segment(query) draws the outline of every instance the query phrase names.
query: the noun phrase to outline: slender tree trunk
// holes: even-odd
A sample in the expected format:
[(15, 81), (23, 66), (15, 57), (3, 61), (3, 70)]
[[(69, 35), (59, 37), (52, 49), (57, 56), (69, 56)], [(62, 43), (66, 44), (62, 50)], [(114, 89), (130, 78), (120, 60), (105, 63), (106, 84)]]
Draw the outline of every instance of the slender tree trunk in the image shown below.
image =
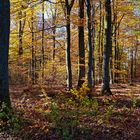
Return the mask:
[(44, 0), (43, 0), (42, 7), (42, 42), (41, 55), (41, 63), (42, 77), (41, 75), (42, 79), (42, 83), (43, 82), (44, 76), (44, 68), (45, 62), (44, 49), (44, 39), (45, 31), (44, 33), (45, 23), (45, 18), (44, 11), (45, 13), (44, 6)]
[(67, 21), (66, 26), (66, 31), (67, 37), (66, 42), (67, 40), (66, 49), (66, 63), (67, 77), (67, 86), (69, 90), (72, 88), (72, 75), (71, 60), (71, 54), (70, 49), (71, 51), (70, 47), (71, 49), (71, 33), (70, 28), (71, 30), (70, 17), (72, 8), (75, 0), (71, 0), (69, 3), (69, 0), (65, 0), (65, 7), (64, 11), (66, 18), (66, 23)]
[(67, 38), (66, 53), (66, 62), (67, 76), (67, 86), (69, 89), (69, 91), (72, 87), (72, 76), (71, 61), (71, 54), (70, 50), (71, 44), (71, 38), (70, 23), (70, 9), (68, 5), (67, 10), (67, 25), (66, 26)]
[(78, 72), (79, 70), (78, 77), (78, 88), (82, 87), (82, 86), (85, 81), (85, 51), (84, 36), (84, 1), (86, 0), (79, 0), (79, 16), (80, 22), (78, 27), (78, 31), (79, 43), (78, 42), (79, 46), (79, 52), (78, 67)]
[(103, 63), (103, 81), (102, 92), (101, 90), (102, 94), (108, 95), (111, 95), (112, 94), (110, 88), (110, 81), (109, 70), (109, 66), (110, 58), (112, 47), (112, 20), (111, 5), (111, 0), (105, 0), (105, 4), (106, 18), (106, 30), (105, 35), (106, 35), (104, 48)]
[(8, 76), (8, 59), (9, 43), (10, 26), (10, 4), (9, 0), (0, 0), (0, 100), (1, 102), (5, 102), (9, 107), (10, 105), (9, 89)]
[[(102, 77), (103, 65), (102, 67), (103, 63), (103, 53), (105, 38), (104, 40), (105, 30), (105, 16), (103, 14), (102, 19), (102, 29), (101, 42), (101, 57), (102, 55), (101, 60), (101, 75)], [(102, 78), (101, 81), (102, 83)], [(104, 6), (103, 7), (104, 9)]]
[(19, 52), (18, 53), (20, 57), (23, 53), (23, 49), (22, 44), (23, 44), (22, 39), (22, 19), (21, 21), (22, 17), (22, 12), (20, 10), (19, 15)]
[(116, 46), (116, 42), (117, 44), (116, 39), (117, 39), (116, 36), (116, 29), (115, 31), (116, 27), (116, 23), (117, 25), (116, 20), (117, 22), (116, 17), (117, 19), (116, 14), (116, 9), (115, 5), (116, 7), (115, 3), (116, 1), (115, 0), (111, 3), (113, 3), (112, 6), (113, 20), (112, 31), (113, 29), (112, 33), (114, 31), (114, 35), (113, 33), (111, 34), (115, 36), (113, 36), (113, 41), (114, 45), (113, 43), (114, 47), (113, 45), (114, 49), (114, 52), (112, 49), (111, 60), (110, 66), (111, 68), (111, 83), (114, 84), (114, 83), (115, 79), (114, 81), (115, 73), (115, 54), (116, 50), (115, 52)]
[(56, 13), (57, 9), (55, 9), (55, 11), (52, 16), (52, 20), (53, 30), (52, 28), (53, 32), (53, 60), (55, 60), (56, 50), (56, 19), (57, 11)]
[[(37, 38), (37, 34), (35, 32), (34, 35), (34, 44), (35, 42), (34, 49), (34, 56), (35, 54), (34, 58), (35, 56), (34, 61), (35, 59), (34, 64), (35, 62), (34, 67), (35, 80), (35, 84), (37, 84), (38, 80), (38, 75), (37, 68), (38, 70), (37, 57), (37, 50), (38, 52), (36, 45), (37, 47), (37, 40), (36, 42)], [(37, 24), (35, 24), (36, 28), (38, 27)]]
[[(101, 17), (103, 17), (101, 18), (101, 22), (102, 24), (101, 24), (101, 37), (100, 37), (101, 38), (101, 45), (100, 45), (100, 62), (101, 64), (100, 64), (100, 80), (99, 83), (101, 83), (102, 82), (102, 78), (101, 77), (102, 77), (103, 70), (102, 70), (103, 69), (103, 66), (102, 65), (103, 65), (103, 49), (104, 49), (104, 42), (105, 42), (104, 35), (105, 35), (105, 17), (103, 13), (104, 13), (104, 9), (105, 7), (104, 4), (103, 5), (101, 0), (101, 9), (102, 9), (102, 12), (101, 12), (102, 14), (101, 14), (102, 16)], [(96, 80), (96, 81), (98, 81)], [(102, 14), (103, 14), (103, 15)]]
[(133, 47), (132, 47), (130, 51), (130, 85), (134, 84), (133, 83), (133, 79), (134, 71), (134, 60)]
[(31, 26), (32, 40), (32, 45), (31, 50), (32, 54), (31, 67), (31, 74), (32, 84), (35, 84), (35, 45), (34, 47), (35, 43), (35, 39), (34, 28), (34, 9), (32, 9), (32, 13)]
[(56, 30), (54, 26), (53, 31), (53, 60), (55, 60), (56, 47), (56, 40), (55, 36), (56, 34)]
[(102, 4), (101, 0), (100, 1), (99, 5), (100, 9), (100, 13), (99, 18), (100, 16), (99, 20), (100, 18), (99, 23), (99, 30), (98, 35), (99, 33), (98, 38), (98, 83), (100, 83), (101, 79), (101, 37), (102, 23)]
[(93, 84), (93, 78), (92, 80), (93, 76), (92, 77), (93, 72), (92, 74), (93, 70), (92, 72), (93, 66), (93, 52), (92, 37), (91, 22), (91, 1), (89, 0), (86, 1), (87, 5), (87, 21), (88, 35), (88, 86), (90, 89), (91, 91)]
[(26, 18), (26, 14), (24, 11), (24, 13), (21, 11), (19, 11), (19, 45), (18, 54), (20, 57), (23, 53), (23, 33), (26, 21), (26, 19), (22, 19), (22, 18)]
[(134, 64), (134, 77), (136, 80), (137, 68), (137, 58), (138, 46), (138, 37), (136, 37), (136, 42), (135, 49), (135, 53), (134, 57), (135, 55)]
[(92, 2), (91, 9), (91, 21), (92, 25), (91, 23), (92, 28), (91, 26), (92, 30), (92, 33), (91, 31), (92, 37), (91, 36), (92, 40), (92, 50), (93, 48), (92, 52), (93, 50), (92, 56), (93, 61), (92, 59), (93, 62), (93, 69), (92, 67), (93, 75), (93, 87), (94, 87), (96, 83), (95, 80), (96, 82), (95, 77), (95, 54), (94, 56), (95, 50), (95, 25), (94, 21), (95, 17), (95, 7), (94, 2)]
[(117, 40), (117, 29), (116, 31), (117, 25), (117, 13), (115, 13), (114, 18), (115, 22), (114, 20), (115, 24), (115, 28), (114, 37), (114, 66), (115, 70), (114, 77), (114, 82), (117, 83), (118, 83), (118, 71), (117, 73), (118, 67), (118, 52), (119, 54), (118, 50), (118, 46), (116, 45), (118, 45)]

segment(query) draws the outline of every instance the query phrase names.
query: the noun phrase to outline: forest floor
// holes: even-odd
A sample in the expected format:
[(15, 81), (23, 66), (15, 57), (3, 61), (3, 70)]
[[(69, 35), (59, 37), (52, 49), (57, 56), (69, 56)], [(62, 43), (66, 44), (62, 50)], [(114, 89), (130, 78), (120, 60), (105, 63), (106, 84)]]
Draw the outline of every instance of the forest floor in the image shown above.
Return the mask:
[(107, 96), (109, 97), (99, 95), (100, 91), (100, 86), (98, 86), (94, 89), (93, 98), (92, 100), (82, 96), (84, 96), (84, 89), (81, 90), (81, 93), (75, 90), (72, 91), (72, 95), (69, 93), (56, 87), (52, 89), (46, 87), (42, 88), (36, 87), (32, 87), (32, 89), (28, 90), (27, 87), (21, 86), (10, 86), (10, 92), (12, 105), (15, 115), (11, 116), (13, 117), (11, 123), (8, 128), (6, 123), (4, 131), (0, 133), (0, 140), (21, 140), (19, 139), (26, 140), (140, 140), (140, 84), (136, 84), (132, 86), (125, 84), (117, 84), (115, 85), (111, 85), (111, 89), (113, 93), (113, 96)]

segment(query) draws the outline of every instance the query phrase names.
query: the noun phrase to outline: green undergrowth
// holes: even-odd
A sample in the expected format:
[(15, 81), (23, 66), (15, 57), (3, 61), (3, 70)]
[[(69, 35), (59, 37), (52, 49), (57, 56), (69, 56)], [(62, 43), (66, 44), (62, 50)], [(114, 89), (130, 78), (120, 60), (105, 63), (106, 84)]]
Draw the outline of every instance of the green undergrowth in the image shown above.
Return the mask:
[[(75, 140), (81, 138), (84, 140), (88, 140), (92, 139), (94, 135), (99, 134), (107, 133), (107, 135), (115, 135), (115, 131), (120, 131), (121, 128), (126, 126), (127, 121), (130, 119), (135, 109), (139, 107), (139, 98), (130, 93), (129, 92), (127, 97), (107, 96), (93, 96), (93, 98), (89, 98), (87, 95), (90, 91), (85, 84), (79, 90), (73, 89), (68, 92), (62, 92), (58, 93), (53, 96), (49, 96), (46, 90), (41, 87), (38, 93), (34, 95), (30, 94), (27, 97), (29, 101), (36, 100), (35, 105), (30, 112), (32, 116), (37, 116), (30, 121), (36, 122), (35, 118), (36, 119), (47, 121), (45, 127), (41, 126), (43, 135), (48, 135), (46, 136), (52, 135), (56, 137), (52, 139)], [(1, 126), (1, 131), (7, 128), (11, 130), (16, 134), (20, 133), (20, 130), (24, 122), (20, 115), (14, 114), (9, 110), (7, 115), (4, 110), (8, 110), (4, 104), (0, 112)], [(27, 135), (34, 132), (30, 129), (34, 129), (37, 134), (41, 132), (36, 130), (36, 125), (31, 127), (33, 128), (29, 127), (30, 133), (29, 131)], [(29, 120), (30, 118), (26, 112), (27, 105), (25, 109), (24, 107), (24, 112)], [(42, 99), (42, 102), (38, 101)], [(31, 98), (36, 96), (36, 98)], [(29, 102), (28, 106), (31, 103)], [(40, 129), (38, 126), (37, 129)], [(114, 131), (114, 134), (111, 132)], [(31, 134), (31, 136), (35, 134)], [(90, 93), (93, 94), (95, 93)]]
[(20, 114), (13, 112), (13, 110), (11, 108), (7, 107), (5, 103), (2, 103), (0, 111), (0, 132), (6, 131), (7, 132), (11, 134), (15, 135), (19, 133), (21, 129), (23, 121), (20, 116)]
[[(63, 95), (64, 94), (60, 94), (54, 99), (50, 99), (48, 106), (49, 107), (49, 111), (45, 113), (43, 113), (49, 121), (49, 123), (50, 129), (54, 130), (57, 136), (62, 138), (65, 140), (70, 140), (80, 135), (83, 137), (87, 136), (86, 137), (85, 139), (92, 135), (93, 131), (93, 127), (97, 126), (97, 127), (105, 124), (108, 125), (111, 117), (112, 117), (115, 112), (115, 100), (111, 99), (103, 99), (102, 101), (102, 105), (99, 100), (95, 98), (90, 99), (86, 96), (88, 89), (85, 85), (82, 88), (78, 90), (74, 89), (69, 92), (69, 96)], [(47, 97), (47, 101), (48, 103), (48, 99)]]

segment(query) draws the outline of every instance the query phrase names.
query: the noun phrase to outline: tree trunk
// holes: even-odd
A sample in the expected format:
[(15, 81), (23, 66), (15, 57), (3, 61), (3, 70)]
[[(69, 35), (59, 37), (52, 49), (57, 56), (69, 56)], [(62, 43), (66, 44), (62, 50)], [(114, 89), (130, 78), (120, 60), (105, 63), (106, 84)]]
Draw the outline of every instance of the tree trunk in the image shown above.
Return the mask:
[(93, 50), (92, 41), (92, 37), (91, 22), (91, 1), (89, 0), (86, 1), (87, 5), (87, 21), (88, 35), (88, 86), (90, 90), (92, 90), (93, 82), (93, 75), (92, 77), (93, 72), (92, 74), (93, 70), (92, 72), (93, 66)]
[(115, 11), (114, 14), (114, 21), (115, 25), (114, 29), (115, 27), (114, 38), (114, 66), (115, 70), (114, 77), (114, 82), (117, 83), (118, 83), (118, 71), (117, 73), (118, 67), (118, 52), (119, 54), (118, 50), (118, 46), (116, 45), (118, 45), (117, 40), (117, 30), (116, 29), (118, 25), (117, 24), (117, 17), (118, 19), (117, 15), (117, 11)]
[(9, 42), (10, 26), (10, 4), (9, 0), (0, 0), (0, 100), (1, 102), (5, 102), (9, 107), (10, 105), (9, 89), (8, 76), (8, 58)]
[(66, 18), (66, 23), (67, 21), (66, 26), (66, 31), (67, 37), (66, 42), (67, 40), (66, 51), (66, 63), (67, 77), (67, 86), (69, 90), (72, 88), (72, 75), (71, 60), (71, 54), (70, 50), (71, 44), (71, 30), (70, 32), (71, 27), (70, 22), (70, 18), (71, 10), (73, 6), (75, 0), (71, 0), (70, 4), (69, 1), (70, 0), (65, 0), (65, 10), (67, 11), (64, 11)]
[(134, 57), (133, 48), (133, 47), (129, 49), (131, 49), (130, 52), (130, 85), (133, 85), (133, 81), (134, 69)]
[[(56, 30), (55, 27), (53, 28), (53, 60), (55, 60), (55, 53), (57, 52), (55, 51), (56, 50), (56, 37), (55, 36), (56, 35)], [(54, 25), (55, 26), (55, 25)]]
[(22, 17), (22, 12), (20, 10), (19, 15), (19, 52), (18, 53), (20, 57), (23, 53), (23, 49), (22, 44), (23, 44), (22, 37), (22, 19), (21, 21)]
[(44, 49), (44, 39), (45, 31), (44, 33), (45, 23), (45, 18), (44, 11), (45, 13), (44, 6), (44, 0), (43, 0), (42, 7), (42, 42), (41, 55), (41, 65), (42, 75), (41, 73), (42, 82), (43, 84), (44, 74), (44, 68), (45, 62)]
[(134, 60), (134, 77), (136, 80), (137, 68), (137, 58), (138, 46), (138, 37), (136, 37), (135, 52), (135, 53), (134, 57), (135, 55)]
[[(105, 39), (104, 37), (105, 33), (105, 16), (103, 14), (102, 19), (102, 28), (101, 41), (101, 57), (102, 55), (101, 60), (101, 76), (102, 78), (103, 69), (103, 52)], [(104, 8), (104, 5), (101, 7)], [(100, 84), (101, 82), (102, 84), (102, 79), (101, 80)]]
[(31, 67), (31, 74), (32, 84), (35, 84), (35, 45), (34, 47), (35, 43), (35, 39), (34, 28), (34, 9), (32, 9), (32, 13), (31, 26), (32, 40), (32, 45), (31, 50), (32, 54)]
[(102, 4), (101, 0), (100, 1), (100, 7), (99, 5), (100, 9), (100, 18), (98, 19), (100, 19), (99, 23), (100, 21), (99, 25), (99, 29), (98, 42), (98, 82), (100, 85), (101, 79), (101, 37), (102, 23)]
[(53, 60), (55, 60), (56, 52), (56, 22), (57, 10), (55, 6), (54, 13), (52, 13), (52, 21), (53, 29), (52, 27), (53, 37)]
[(109, 66), (110, 58), (112, 47), (112, 20), (111, 5), (111, 0), (105, 0), (105, 4), (106, 18), (106, 30), (105, 35), (106, 35), (104, 48), (103, 63), (103, 81), (102, 92), (101, 90), (102, 94), (108, 95), (111, 95), (112, 94), (110, 88), (110, 81), (109, 70)]
[(26, 17), (26, 13), (25, 12), (23, 13), (20, 9), (19, 14), (19, 48), (18, 53), (20, 57), (23, 53), (23, 33), (26, 21), (26, 19), (23, 19), (23, 22), (22, 20), (23, 16), (25, 18)]
[(79, 17), (80, 21), (79, 19), (80, 22), (78, 28), (79, 45), (79, 52), (78, 67), (78, 72), (79, 70), (78, 77), (78, 86), (77, 86), (78, 88), (82, 87), (82, 86), (85, 81), (85, 51), (84, 36), (84, 1), (86, 0), (79, 0)]
[(94, 52), (95, 48), (95, 26), (94, 22), (95, 16), (95, 7), (94, 2), (92, 2), (91, 9), (91, 21), (92, 25), (91, 23), (92, 28), (91, 26), (92, 30), (92, 33), (91, 31), (92, 37), (91, 36), (92, 40), (92, 50), (93, 48), (92, 53), (92, 57), (93, 61), (92, 59), (93, 63), (93, 69), (92, 67), (93, 75), (93, 87), (94, 87), (96, 83), (95, 74), (95, 50)]
[(70, 51), (71, 43), (71, 39), (70, 24), (70, 9), (68, 5), (67, 10), (67, 25), (66, 26), (67, 38), (66, 53), (66, 62), (67, 76), (67, 86), (69, 90), (72, 88), (72, 76), (71, 61), (71, 55)]

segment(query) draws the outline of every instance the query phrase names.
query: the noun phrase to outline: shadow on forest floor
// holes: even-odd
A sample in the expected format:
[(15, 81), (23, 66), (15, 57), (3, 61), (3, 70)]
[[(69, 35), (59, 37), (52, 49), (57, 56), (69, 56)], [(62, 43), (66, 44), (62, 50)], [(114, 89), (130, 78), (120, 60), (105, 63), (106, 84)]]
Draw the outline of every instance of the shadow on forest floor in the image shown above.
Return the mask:
[[(69, 98), (66, 94), (61, 88), (55, 89), (54, 92), (50, 88), (45, 87), (43, 93), (36, 87), (32, 88), (32, 90), (26, 90), (25, 91), (26, 87), (16, 86), (11, 86), (10, 90), (11, 94), (11, 98), (13, 107), (16, 113), (19, 112), (21, 118), (25, 120), (22, 125), (20, 131), (16, 134), (18, 138), (16, 139), (37, 140), (98, 140), (140, 140), (140, 95), (139, 97), (140, 90), (140, 85), (138, 84), (134, 86), (129, 86), (126, 84), (120, 84), (116, 85), (112, 85), (111, 88), (114, 95), (109, 97), (101, 96), (98, 94), (100, 90), (100, 86), (96, 87), (93, 100), (88, 101), (86, 100), (82, 100), (82, 104), (77, 102), (73, 101), (69, 103)], [(50, 111), (50, 109), (49, 103), (53, 101), (53, 107)], [(52, 110), (51, 117), (47, 115)], [(49, 94), (49, 98), (45, 95), (43, 95), (47, 93)], [(56, 108), (56, 104), (58, 105)], [(87, 104), (87, 106), (83, 104)], [(75, 103), (76, 105), (72, 104)]]

